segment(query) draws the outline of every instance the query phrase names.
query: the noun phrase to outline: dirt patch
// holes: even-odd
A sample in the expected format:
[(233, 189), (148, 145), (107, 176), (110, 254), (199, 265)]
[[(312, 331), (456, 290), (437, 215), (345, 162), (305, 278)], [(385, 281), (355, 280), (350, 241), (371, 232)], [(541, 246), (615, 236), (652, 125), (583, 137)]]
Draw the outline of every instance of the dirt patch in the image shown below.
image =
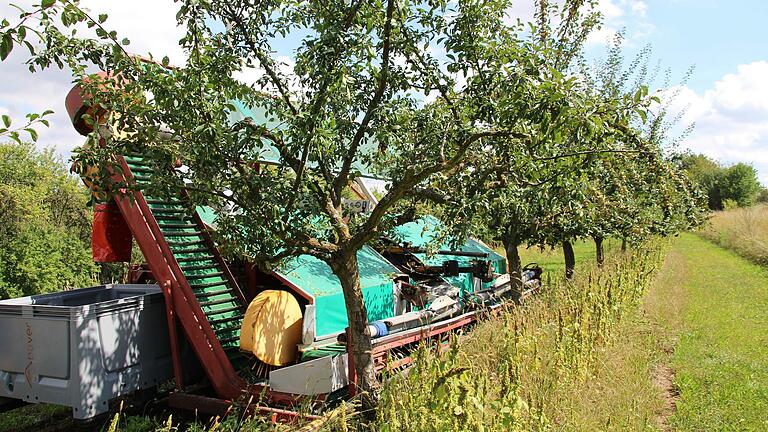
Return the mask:
[(679, 392), (677, 388), (674, 384), (674, 370), (664, 363), (657, 363), (654, 369), (652, 379), (654, 384), (661, 392), (663, 403), (661, 411), (657, 414), (656, 421), (659, 427), (663, 431), (672, 431), (668, 419), (674, 414), (677, 400), (679, 396)]

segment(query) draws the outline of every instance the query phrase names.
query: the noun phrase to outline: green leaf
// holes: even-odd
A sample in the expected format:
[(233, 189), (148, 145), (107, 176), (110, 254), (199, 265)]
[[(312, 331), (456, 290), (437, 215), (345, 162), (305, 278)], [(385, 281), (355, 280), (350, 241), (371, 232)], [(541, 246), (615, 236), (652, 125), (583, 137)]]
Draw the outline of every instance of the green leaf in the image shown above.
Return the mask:
[(637, 110), (637, 114), (641, 117), (642, 122), (645, 123), (647, 122), (647, 113), (645, 110), (639, 109), (641, 110)]
[(11, 123), (11, 120), (9, 116), (7, 115), (2, 115), (2, 121), (6, 128), (10, 127)]
[(12, 50), (14, 45), (12, 37), (10, 32), (5, 32), (2, 37), (2, 40), (0, 40), (0, 61), (5, 60), (8, 56)]
[(105, 22), (107, 20), (108, 16), (107, 14), (100, 14), (98, 17), (98, 21), (100, 24)]
[(37, 142), (38, 138), (38, 134), (36, 130), (32, 128), (25, 128), (24, 130), (29, 134), (33, 142)]
[(166, 67), (169, 65), (170, 61), (168, 57), (169, 56), (164, 56), (162, 60), (162, 65)]
[(127, 38), (123, 38), (122, 43), (121, 41), (122, 45), (126, 46), (130, 44), (130, 40)]
[(54, 5), (56, 0), (42, 0), (41, 5), (42, 8), (48, 8)]

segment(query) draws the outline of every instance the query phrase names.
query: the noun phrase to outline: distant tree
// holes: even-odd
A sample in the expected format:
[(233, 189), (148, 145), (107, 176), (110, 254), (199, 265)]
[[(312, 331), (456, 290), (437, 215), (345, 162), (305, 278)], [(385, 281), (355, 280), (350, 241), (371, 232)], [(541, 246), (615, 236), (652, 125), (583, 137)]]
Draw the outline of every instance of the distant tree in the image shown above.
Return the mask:
[(740, 163), (723, 168), (716, 178), (716, 189), (720, 204), (719, 208), (714, 208), (719, 210), (723, 208), (723, 203), (727, 200), (732, 200), (736, 202), (739, 207), (746, 207), (754, 204), (762, 188), (757, 176), (757, 172), (753, 166), (745, 163)]
[(756, 203), (758, 203), (763, 204), (768, 203), (768, 188), (763, 187), (758, 195), (756, 199)]
[(680, 166), (692, 180), (698, 184), (703, 185), (708, 181), (712, 179), (721, 168), (717, 162), (703, 154), (686, 154), (680, 156)]
[(707, 194), (708, 205), (711, 210), (724, 210), (726, 202), (735, 203), (736, 206), (743, 207), (754, 204), (758, 199), (763, 188), (758, 179), (756, 170), (750, 164), (740, 163), (728, 166), (724, 166), (702, 154), (689, 154), (680, 156), (679, 163), (691, 179), (698, 184), (701, 190)]
[(86, 204), (88, 198), (79, 181), (68, 174), (62, 162), (50, 151), (37, 151), (33, 145), (24, 143), (0, 143), (0, 297), (6, 298), (58, 291), (89, 284), (95, 271), (90, 254), (90, 224), (91, 216)]

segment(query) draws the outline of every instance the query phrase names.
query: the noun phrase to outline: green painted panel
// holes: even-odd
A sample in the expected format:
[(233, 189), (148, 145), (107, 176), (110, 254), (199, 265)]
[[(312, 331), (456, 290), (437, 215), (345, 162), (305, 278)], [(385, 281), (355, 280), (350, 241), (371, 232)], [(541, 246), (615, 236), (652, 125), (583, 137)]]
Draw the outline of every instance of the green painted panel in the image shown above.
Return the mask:
[[(343, 293), (340, 292), (336, 294), (317, 297), (315, 302), (316, 312), (316, 336), (322, 336), (342, 332), (347, 327), (348, 323)], [(369, 322), (390, 318), (394, 315), (393, 285), (391, 281), (386, 284), (363, 288), (363, 294)]]
[[(290, 260), (274, 272), (315, 297), (316, 313), (316, 332), (317, 336), (341, 332), (347, 325), (346, 309), (341, 284), (328, 265), (320, 260), (308, 255), (303, 255)], [(361, 286), (369, 320), (374, 321), (394, 316), (393, 279), (399, 270), (368, 246), (364, 246), (357, 254), (360, 272)]]
[(197, 206), (196, 210), (202, 221), (208, 226), (214, 229), (217, 229), (216, 218), (217, 217), (215, 212), (212, 208), (205, 206)]
[[(303, 255), (288, 261), (274, 271), (291, 282), (314, 296), (334, 295), (341, 292), (341, 284), (328, 265), (317, 258), (307, 255)], [(363, 289), (384, 284), (391, 283), (393, 276), (399, 273), (398, 269), (386, 260), (369, 246), (364, 246), (357, 254), (358, 264), (360, 271), (361, 285)]]

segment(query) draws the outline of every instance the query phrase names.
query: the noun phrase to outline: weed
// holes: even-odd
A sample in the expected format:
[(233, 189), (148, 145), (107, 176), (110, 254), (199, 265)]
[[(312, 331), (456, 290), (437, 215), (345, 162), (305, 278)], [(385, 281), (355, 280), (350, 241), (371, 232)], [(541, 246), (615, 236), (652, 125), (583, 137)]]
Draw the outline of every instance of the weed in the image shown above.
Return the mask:
[(562, 408), (574, 405), (568, 401), (578, 396), (578, 389), (593, 376), (603, 348), (615, 342), (625, 316), (637, 310), (638, 303), (653, 277), (662, 257), (660, 245), (654, 245), (626, 254), (615, 254), (602, 270), (585, 268), (584, 276), (568, 282), (558, 281), (540, 297), (519, 308), (510, 308), (482, 323), (473, 332), (471, 338), (455, 339), (450, 349), (442, 355), (425, 349), (418, 351), (413, 369), (405, 376), (393, 379), (384, 389), (377, 428), (382, 431), (416, 430), (421, 431), (463, 430), (502, 431), (544, 430), (567, 423), (570, 414)]

